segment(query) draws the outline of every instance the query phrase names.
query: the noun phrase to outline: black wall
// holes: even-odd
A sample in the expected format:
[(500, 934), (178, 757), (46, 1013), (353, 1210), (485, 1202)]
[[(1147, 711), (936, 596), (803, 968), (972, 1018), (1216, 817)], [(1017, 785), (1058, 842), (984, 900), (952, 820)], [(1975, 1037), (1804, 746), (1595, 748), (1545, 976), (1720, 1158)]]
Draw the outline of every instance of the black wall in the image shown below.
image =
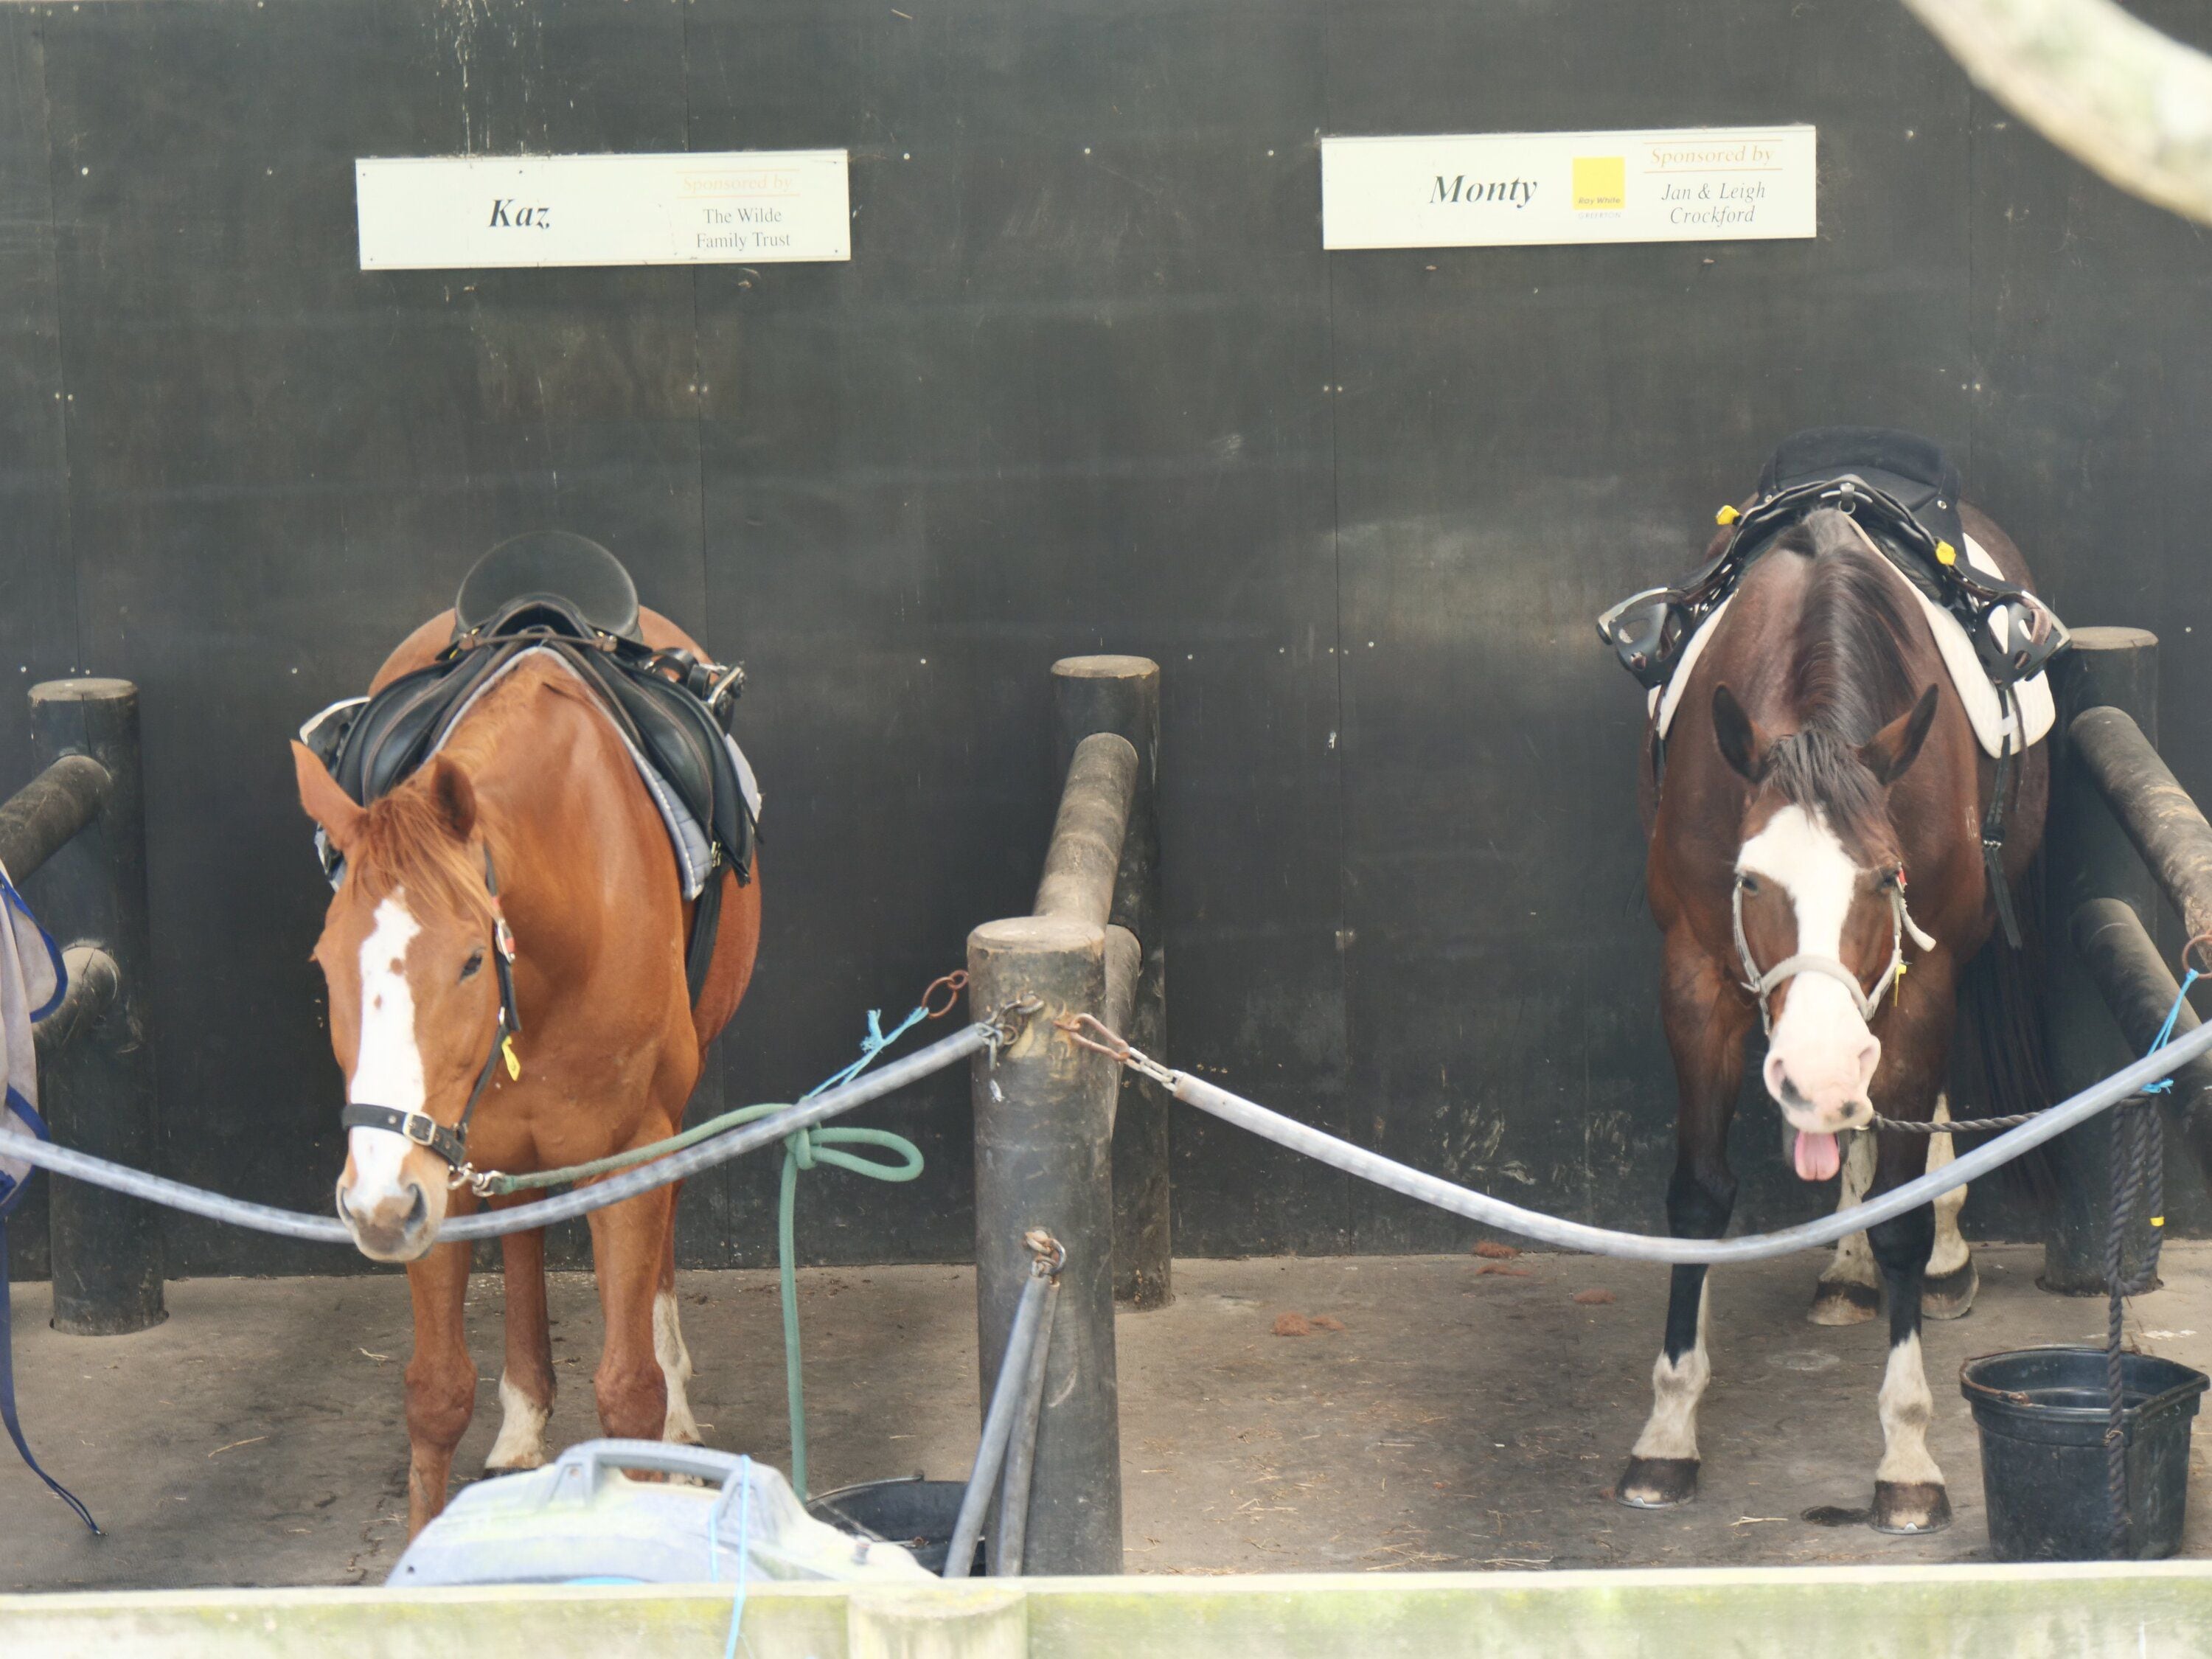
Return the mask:
[[(617, 548), (653, 603), (751, 670), (743, 731), (768, 793), (763, 968), (696, 1106), (789, 1097), (847, 1057), (871, 1003), (901, 1011), (981, 920), (1026, 908), (1053, 799), (1044, 671), (1057, 655), (1104, 647), (1161, 659), (1174, 1058), (1413, 1164), (1573, 1216), (1654, 1226), (1671, 1153), (1672, 1081), (1658, 1028), (1630, 775), (1639, 700), (1589, 630), (1605, 602), (1680, 568), (1782, 433), (1827, 421), (1900, 423), (1941, 438), (2073, 621), (2149, 624), (2166, 639), (2166, 748), (2185, 781), (2212, 792), (2197, 518), (2212, 493), (2212, 330), (2202, 233), (2121, 196), (2002, 116), (1893, 3), (1608, 0), (903, 0), (177, 2), (0, 7), (0, 675), (123, 674), (143, 687), (167, 1170), (244, 1196), (320, 1208), (339, 1161), (338, 1091), (307, 957), (323, 902), (283, 740), (448, 597), (470, 558), (509, 532), (559, 524)], [(843, 146), (852, 149), (855, 258), (848, 265), (370, 275), (356, 269), (351, 165), (357, 155)], [(1322, 254), (1316, 135), (1792, 123), (1820, 128), (1818, 240)], [(1461, 1242), (1457, 1225), (1188, 1116), (1176, 1121), (1177, 1244), (1188, 1253), (1419, 1249)], [(957, 1259), (970, 1250), (963, 1079), (947, 1077), (914, 1105), (931, 1171), (905, 1188), (813, 1176), (801, 1200), (805, 1247), (820, 1259)], [(757, 1159), (689, 1188), (690, 1259), (760, 1262), (771, 1249), (772, 1164)], [(189, 1273), (343, 1267), (341, 1255), (173, 1221), (176, 1265)], [(1737, 1131), (1750, 1224), (1806, 1212), (1763, 1105)], [(23, 699), (0, 695), (0, 781), (29, 774)]]

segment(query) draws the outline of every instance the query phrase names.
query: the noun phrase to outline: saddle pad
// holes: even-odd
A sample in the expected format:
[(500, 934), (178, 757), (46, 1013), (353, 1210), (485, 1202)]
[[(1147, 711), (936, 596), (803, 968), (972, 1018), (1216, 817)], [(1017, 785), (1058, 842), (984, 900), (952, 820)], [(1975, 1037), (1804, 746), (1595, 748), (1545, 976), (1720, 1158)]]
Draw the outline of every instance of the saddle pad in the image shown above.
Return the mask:
[[(1994, 758), (2002, 753), (2010, 725), (2015, 756), (2047, 736), (2055, 721), (2055, 700), (2045, 675), (2040, 672), (2014, 687), (2017, 719), (2008, 722), (1996, 689), (1989, 680), (1966, 628), (1951, 613), (1925, 596), (1883, 557), (1881, 566), (1914, 599), (1924, 616), (1981, 747)], [(1732, 602), (1732, 597), (1713, 611), (1688, 642), (1668, 683), (1650, 692), (1649, 706), (1656, 714), (1657, 732), (1666, 737), (1678, 702), (1706, 641)], [(1976, 568), (1995, 578), (2003, 574), (1986, 550), (1970, 536), (1964, 538), (1967, 559)]]

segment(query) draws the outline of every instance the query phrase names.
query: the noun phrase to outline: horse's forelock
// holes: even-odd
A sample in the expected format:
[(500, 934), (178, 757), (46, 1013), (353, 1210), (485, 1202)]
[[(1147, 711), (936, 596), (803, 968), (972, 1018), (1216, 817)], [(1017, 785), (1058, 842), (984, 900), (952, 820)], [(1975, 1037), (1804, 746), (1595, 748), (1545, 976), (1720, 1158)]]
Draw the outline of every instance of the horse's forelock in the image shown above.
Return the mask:
[(1886, 867), (1898, 862), (1896, 838), (1888, 814), (1885, 790), (1858, 756), (1856, 747), (1829, 728), (1812, 726), (1774, 742), (1764, 781), (1789, 802), (1819, 816), (1864, 868)]
[(360, 834), (347, 856), (348, 879), (371, 906), (395, 890), (404, 888), (419, 918), (428, 906), (488, 928), (491, 919), (491, 901), (483, 870), (455, 834), (428, 787), (426, 771), (373, 803), (367, 811)]

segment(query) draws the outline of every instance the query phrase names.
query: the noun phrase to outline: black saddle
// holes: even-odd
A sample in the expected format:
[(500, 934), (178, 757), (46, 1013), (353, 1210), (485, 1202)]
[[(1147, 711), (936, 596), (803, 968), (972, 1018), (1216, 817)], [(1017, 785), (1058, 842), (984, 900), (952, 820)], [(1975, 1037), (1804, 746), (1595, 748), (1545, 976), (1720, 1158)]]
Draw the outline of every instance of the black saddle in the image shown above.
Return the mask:
[(562, 531), (536, 531), (510, 538), (483, 555), (465, 576), (455, 600), (455, 641), (477, 632), (496, 633), (539, 623), (584, 638), (595, 632), (642, 645), (636, 591), (628, 571), (606, 548), (581, 536)]
[(1645, 590), (1616, 605), (1598, 621), (1598, 631), (1626, 669), (1649, 689), (1663, 685), (1696, 628), (1732, 592), (1743, 573), (1791, 526), (1820, 508), (1850, 513), (1904, 577), (1963, 623), (1989, 678), (2002, 690), (2039, 672), (2071, 639), (2051, 608), (2017, 586), (1975, 568), (1964, 555), (1959, 473), (1938, 445), (1915, 434), (1882, 428), (1838, 427), (1802, 431), (1783, 441), (1761, 471), (1756, 501), (1747, 511), (1723, 506), (1717, 520), (1733, 531), (1721, 552), (1700, 569), (1668, 587)]
[(460, 585), (453, 641), (434, 661), (399, 678), (343, 716), (319, 723), (306, 739), (350, 797), (364, 805), (393, 789), (434, 752), (477, 694), (524, 652), (543, 648), (556, 653), (593, 690), (617, 728), (707, 831), (711, 869), (696, 908), (687, 963), (695, 1001), (712, 958), (723, 866), (748, 883), (757, 831), (726, 736), (744, 676), (738, 668), (702, 662), (688, 650), (652, 650), (641, 639), (635, 584), (614, 555), (597, 544), (566, 532), (541, 531), (502, 543), (479, 559)]

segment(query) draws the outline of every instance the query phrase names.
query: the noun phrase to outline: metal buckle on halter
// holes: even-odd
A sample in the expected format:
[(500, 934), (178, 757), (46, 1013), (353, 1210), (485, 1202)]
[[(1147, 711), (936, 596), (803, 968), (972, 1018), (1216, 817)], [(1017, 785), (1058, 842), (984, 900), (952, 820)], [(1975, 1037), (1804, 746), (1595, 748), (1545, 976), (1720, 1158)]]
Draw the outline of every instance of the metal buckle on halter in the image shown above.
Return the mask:
[(398, 1127), (404, 1138), (415, 1144), (427, 1148), (434, 1146), (441, 1126), (425, 1112), (409, 1112), (403, 1116)]

